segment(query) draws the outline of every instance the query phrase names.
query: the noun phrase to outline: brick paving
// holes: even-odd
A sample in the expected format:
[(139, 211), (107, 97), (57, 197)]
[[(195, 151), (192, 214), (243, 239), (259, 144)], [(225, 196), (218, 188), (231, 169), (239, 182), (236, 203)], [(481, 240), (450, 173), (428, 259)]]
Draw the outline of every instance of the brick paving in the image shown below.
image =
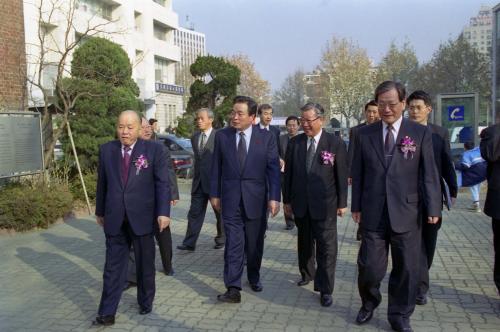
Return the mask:
[[(318, 294), (313, 292), (312, 285), (297, 287), (298, 274), (296, 250), (296, 230), (286, 232), (282, 215), (270, 220), (266, 241), (262, 272), (263, 292), (254, 294), (246, 283), (243, 288), (241, 304), (222, 304), (216, 302), (216, 295), (224, 291), (222, 276), (223, 262), (223, 251), (213, 249), (215, 229), (215, 216), (210, 212), (194, 253), (184, 253), (174, 249), (174, 277), (157, 274), (157, 290), (153, 313), (146, 316), (139, 316), (134, 288), (124, 293), (118, 310), (116, 324), (105, 330), (116, 331), (386, 331), (391, 329), (386, 319), (387, 299), (387, 276), (382, 286), (384, 297), (372, 320), (367, 325), (357, 326), (354, 322), (360, 303), (356, 282), (357, 271), (356, 258), (359, 244), (355, 239), (355, 226), (349, 216), (338, 220), (339, 251), (333, 305), (328, 308), (320, 307)], [(49, 229), (13, 235), (0, 235), (0, 331), (83, 331), (91, 329), (90, 322), (95, 317), (102, 285), (102, 269), (104, 262), (104, 235), (92, 217), (78, 217), (53, 226)], [(496, 293), (492, 277), (493, 250), (490, 219), (482, 214), (466, 211), (470, 194), (464, 191), (459, 198), (456, 209), (445, 214), (438, 242), (438, 248), (431, 273), (431, 284), (429, 303), (423, 307), (418, 305), (412, 319), (414, 331), (500, 331), (500, 298)], [(172, 227), (174, 246), (181, 243), (186, 227), (186, 216), (189, 205), (189, 182), (181, 181), (181, 202), (174, 208)], [(157, 258), (157, 269), (161, 264)]]

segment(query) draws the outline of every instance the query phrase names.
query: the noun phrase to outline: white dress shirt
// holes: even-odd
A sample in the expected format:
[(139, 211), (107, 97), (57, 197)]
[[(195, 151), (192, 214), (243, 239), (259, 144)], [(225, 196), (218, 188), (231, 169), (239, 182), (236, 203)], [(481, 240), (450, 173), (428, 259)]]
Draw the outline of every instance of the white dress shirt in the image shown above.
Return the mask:
[(213, 127), (211, 127), (205, 131), (201, 131), (197, 144), (198, 142), (198, 147), (202, 146), (201, 145), (201, 142), (203, 134), (205, 134), (205, 138), (204, 145), (206, 145), (209, 137), (210, 137), (211, 133), (213, 129)]
[[(318, 144), (318, 143), (320, 139), (322, 132), (322, 128), (319, 133), (313, 137), (314, 138), (315, 150), (316, 152)], [(308, 138), (307, 144), (307, 148), (308, 150), (311, 142), (311, 138), (309, 136)]]
[[(245, 135), (246, 148), (247, 152), (248, 153), (250, 141), (252, 133), (252, 125), (250, 125), (247, 129), (243, 130), (243, 131)], [(240, 130), (237, 130), (236, 133), (236, 147), (238, 147), (240, 136), (239, 137)]]
[[(128, 146), (130, 147), (130, 150), (127, 152), (130, 157), (132, 153), (134, 147), (137, 142), (136, 140), (132, 145)], [(124, 157), (125, 149), (125, 145), (122, 144), (121, 148), (122, 158)]]
[[(396, 141), (400, 129), (403, 117), (402, 115), (401, 117), (392, 124), (392, 133), (394, 137), (394, 142), (398, 143)], [(388, 124), (382, 121), (383, 127), (383, 141), (385, 145), (385, 139), (386, 137)]]

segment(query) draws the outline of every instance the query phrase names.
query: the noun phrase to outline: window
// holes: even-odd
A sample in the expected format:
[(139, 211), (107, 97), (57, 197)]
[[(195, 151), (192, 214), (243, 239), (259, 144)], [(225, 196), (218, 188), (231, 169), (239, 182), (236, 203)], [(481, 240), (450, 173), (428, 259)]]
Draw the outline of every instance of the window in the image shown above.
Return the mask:
[(154, 23), (154, 34), (155, 38), (161, 40), (165, 41), (167, 40), (167, 36), (168, 30), (167, 28), (156, 23)]
[(155, 81), (158, 82), (164, 83), (168, 82), (168, 67), (170, 63), (168, 60), (159, 57), (155, 57)]
[(135, 11), (134, 13), (135, 23), (135, 30), (138, 31), (142, 31), (142, 14), (139, 12)]
[(153, 0), (154, 2), (160, 4), (161, 6), (165, 6), (165, 0)]
[(42, 74), (42, 86), (47, 90), (54, 90), (58, 72), (58, 67), (56, 63), (46, 63), (43, 65)]
[(112, 19), (113, 6), (109, 4), (105, 3), (100, 0), (77, 0), (75, 4), (77, 9), (82, 11), (87, 12), (91, 15), (96, 15), (108, 20)]

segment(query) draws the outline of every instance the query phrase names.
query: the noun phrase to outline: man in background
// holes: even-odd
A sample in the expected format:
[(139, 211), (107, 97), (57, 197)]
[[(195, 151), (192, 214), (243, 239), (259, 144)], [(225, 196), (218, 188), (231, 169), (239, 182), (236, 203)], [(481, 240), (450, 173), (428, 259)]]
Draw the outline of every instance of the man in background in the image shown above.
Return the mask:
[[(296, 116), (288, 116), (285, 123), (286, 124), (287, 134), (282, 135), (279, 137), (280, 153), (280, 163), (282, 175), (281, 180), (282, 188), (282, 192), (284, 185), (284, 175), (283, 177), (285, 166), (285, 161), (284, 163), (287, 147), (290, 139), (296, 136), (298, 132), (299, 126), (299, 118)], [(292, 230), (295, 224), (294, 219), (293, 213), (286, 213), (290, 211), (284, 211), (284, 215), (286, 224), (285, 230)]]
[[(442, 206), (442, 202), (448, 200), (446, 186), (451, 200), (448, 204), (454, 203), (456, 199), (458, 190), (455, 170), (452, 160), (448, 130), (435, 124), (428, 123), (428, 119), (432, 109), (431, 98), (425, 91), (417, 90), (410, 95), (407, 99), (409, 118), (414, 121), (429, 128), (431, 132), (435, 163), (441, 183), (441, 192), (439, 204)], [(429, 278), (429, 271), (432, 264), (437, 242), (438, 231), (441, 227), (442, 221), (441, 217), (436, 224), (430, 224), (426, 222), (428, 217), (426, 211), (425, 201), (423, 201), (423, 209), (421, 210), (422, 226), (422, 248), (420, 272), (421, 276), (416, 299), (416, 304), (424, 306), (427, 302), (427, 293), (430, 285)], [(424, 188), (423, 183), (420, 188)]]

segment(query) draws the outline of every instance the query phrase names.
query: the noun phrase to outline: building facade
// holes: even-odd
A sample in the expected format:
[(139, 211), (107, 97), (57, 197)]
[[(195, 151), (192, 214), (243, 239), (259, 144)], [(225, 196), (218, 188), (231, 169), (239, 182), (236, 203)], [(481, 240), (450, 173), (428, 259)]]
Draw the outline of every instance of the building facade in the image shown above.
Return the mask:
[[(25, 0), (25, 5), (26, 54), (28, 61), (28, 76), (35, 81), (40, 78), (44, 90), (50, 95), (54, 88), (54, 80), (57, 75), (57, 64), (61, 56), (60, 52), (50, 51), (64, 49), (64, 45), (73, 43), (87, 31), (89, 27), (97, 27), (97, 31), (90, 34), (103, 37), (120, 45), (127, 53), (133, 66), (133, 77), (140, 89), (140, 98), (144, 101), (146, 117), (157, 118), (162, 132), (167, 128), (176, 126), (176, 118), (183, 113), (182, 96), (184, 92), (183, 87), (175, 85), (175, 64), (181, 60), (180, 48), (174, 44), (174, 32), (178, 27), (178, 15), (172, 10), (172, 0), (62, 0), (62, 6), (55, 10), (50, 7), (50, 2), (41, 0), (29, 1)], [(28, 83), (28, 96), (30, 106), (38, 106), (44, 102), (42, 90)], [(67, 16), (74, 10), (72, 26), (68, 29)], [(67, 72), (69, 73), (72, 51), (65, 62)], [(43, 13), (41, 18), (38, 10), (41, 4)], [(40, 36), (43, 36), (44, 46), (41, 47)], [(40, 22), (40, 29), (32, 22)], [(38, 71), (41, 63), (43, 67), (40, 75)], [(43, 50), (49, 50), (41, 56)]]
[(492, 9), (487, 6), (481, 6), (478, 15), (471, 18), (470, 21), (469, 26), (465, 27), (463, 31), (464, 38), (469, 42), (471, 46), (481, 53), (489, 57), (491, 53), (492, 43)]
[(0, 99), (0, 111), (21, 111), (25, 110), (27, 98), (26, 93), (26, 64), (24, 32), (23, 7), (23, 0), (1, 0), (0, 3)]

